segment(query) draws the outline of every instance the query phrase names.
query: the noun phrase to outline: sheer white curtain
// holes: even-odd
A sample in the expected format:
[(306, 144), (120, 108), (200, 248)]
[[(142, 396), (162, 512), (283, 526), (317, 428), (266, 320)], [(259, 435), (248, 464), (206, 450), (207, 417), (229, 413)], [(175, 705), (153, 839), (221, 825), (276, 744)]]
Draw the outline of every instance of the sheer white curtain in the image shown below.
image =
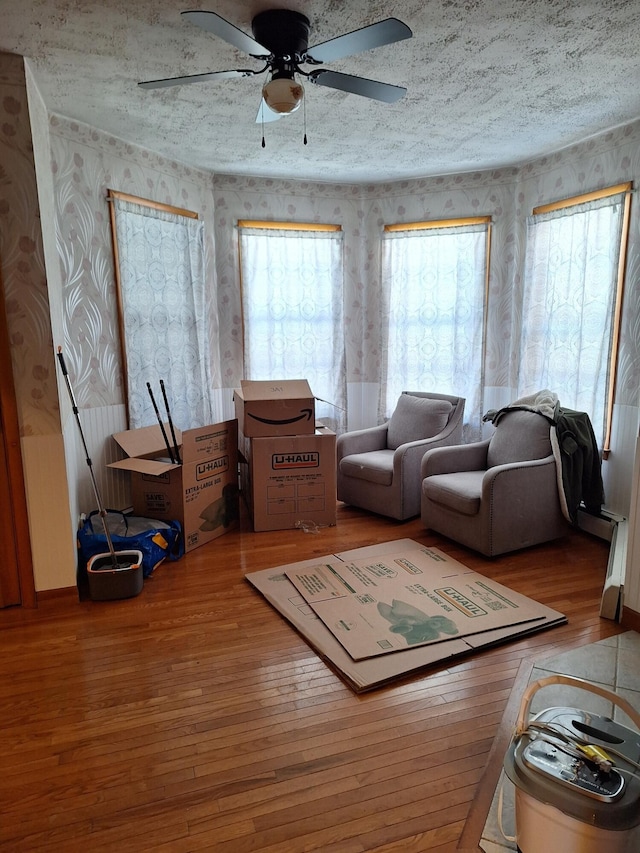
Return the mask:
[(385, 232), (383, 240), (383, 282), (385, 311), (383, 330), (387, 336), (384, 347), (383, 379), (380, 418), (389, 417), (402, 390), (429, 391), (465, 397), (465, 436), (467, 441), (479, 439), (481, 435), (485, 295), (486, 285), (488, 223), (474, 225)]
[(252, 380), (307, 379), (316, 400), (316, 417), (336, 431), (343, 431), (346, 389), (343, 317), (343, 282), (342, 233), (335, 231), (283, 230), (239, 227), (243, 306), (245, 377)]
[(599, 446), (603, 443), (611, 351), (614, 310), (617, 285), (623, 214), (623, 197), (619, 195), (547, 213), (534, 215), (528, 219), (522, 330), (521, 360), (519, 369), (518, 392), (521, 397), (546, 387), (558, 395), (561, 405), (589, 414)]
[(163, 379), (174, 425), (182, 430), (206, 425), (213, 421), (212, 388), (209, 339), (205, 293), (203, 223), (193, 218), (114, 198), (118, 257), (121, 322), (124, 338), (130, 429), (158, 423), (147, 386), (150, 382), (160, 413), (167, 422), (159, 381)]

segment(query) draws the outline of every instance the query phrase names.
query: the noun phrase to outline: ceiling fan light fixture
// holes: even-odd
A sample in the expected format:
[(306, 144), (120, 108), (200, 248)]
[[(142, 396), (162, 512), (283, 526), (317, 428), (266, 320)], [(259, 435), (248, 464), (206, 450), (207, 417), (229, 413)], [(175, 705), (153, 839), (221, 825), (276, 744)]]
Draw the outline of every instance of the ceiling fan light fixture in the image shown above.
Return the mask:
[(269, 109), (278, 114), (288, 114), (297, 110), (301, 105), (304, 95), (304, 89), (301, 83), (297, 82), (293, 77), (283, 76), (274, 76), (263, 88), (263, 98)]

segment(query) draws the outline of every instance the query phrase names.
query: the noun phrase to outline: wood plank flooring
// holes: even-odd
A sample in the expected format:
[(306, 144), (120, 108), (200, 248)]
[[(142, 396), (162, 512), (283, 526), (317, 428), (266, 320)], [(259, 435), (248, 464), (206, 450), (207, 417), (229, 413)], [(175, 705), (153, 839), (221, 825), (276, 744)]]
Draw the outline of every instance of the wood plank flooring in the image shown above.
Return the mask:
[[(578, 531), (553, 544), (490, 560), (424, 530), (419, 519), (401, 524), (338, 505), (338, 524), (314, 534), (299, 530), (253, 533), (244, 517), (240, 528), (172, 563), (163, 563), (135, 599), (109, 602), (79, 601), (74, 592), (42, 595), (38, 608), (0, 610), (0, 714), (0, 850), (97, 853), (130, 851), (244, 853), (365, 853), (455, 852), (522, 662), (542, 658), (622, 632), (621, 626), (598, 616), (609, 545)], [(243, 578), (247, 572), (406, 536), (437, 547), (477, 571), (568, 615), (568, 624), (410, 677), (374, 692), (356, 696)]]

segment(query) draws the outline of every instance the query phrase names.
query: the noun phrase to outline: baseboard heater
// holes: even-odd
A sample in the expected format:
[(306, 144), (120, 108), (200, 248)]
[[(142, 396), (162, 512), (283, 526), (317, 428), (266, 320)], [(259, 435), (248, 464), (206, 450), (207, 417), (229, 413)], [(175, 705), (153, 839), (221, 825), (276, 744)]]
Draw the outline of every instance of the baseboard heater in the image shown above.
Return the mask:
[(578, 526), (583, 530), (610, 542), (610, 549), (606, 575), (601, 602), (600, 613), (602, 617), (618, 621), (621, 617), (622, 601), (627, 553), (628, 529), (628, 519), (603, 509), (597, 517), (579, 509), (578, 516)]

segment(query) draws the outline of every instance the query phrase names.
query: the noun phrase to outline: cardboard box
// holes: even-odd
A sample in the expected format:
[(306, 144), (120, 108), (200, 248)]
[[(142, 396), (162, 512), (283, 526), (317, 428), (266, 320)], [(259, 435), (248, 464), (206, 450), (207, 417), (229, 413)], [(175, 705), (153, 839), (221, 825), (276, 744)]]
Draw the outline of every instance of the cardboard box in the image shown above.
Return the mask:
[(133, 509), (135, 515), (167, 521), (178, 519), (182, 525), (186, 552), (221, 536), (237, 525), (239, 517), (238, 474), (238, 439), (237, 420), (227, 421), (183, 432), (175, 431), (183, 464), (173, 464), (166, 460), (167, 450), (158, 425), (119, 433), (112, 436), (129, 458), (110, 463), (109, 467), (130, 471)]
[(315, 430), (315, 401), (307, 380), (259, 381), (242, 380), (240, 389), (234, 391), (235, 410), (240, 432), (247, 437), (259, 437), (289, 435), (313, 435)]
[(540, 620), (540, 606), (497, 582), (473, 571), (436, 548), (424, 547), (420, 549), (349, 561), (326, 560), (311, 567), (291, 568), (286, 571), (288, 578), (308, 604), (355, 661), (387, 654), (394, 654), (419, 645), (439, 644), (453, 638), (463, 638), (488, 631)]
[(253, 521), (254, 530), (263, 531), (294, 528), (306, 522), (323, 526), (336, 525), (336, 435), (327, 427), (318, 427), (314, 435), (241, 438), (241, 450), (248, 464), (241, 466), (242, 489)]
[[(408, 674), (425, 669), (433, 673), (433, 668), (450, 666), (450, 661), (480, 650), (568, 622), (565, 615), (539, 604), (540, 620), (487, 631), (466, 637), (453, 636), (440, 643), (412, 646), (393, 654), (381, 655), (356, 661), (309, 606), (288, 577), (290, 571), (338, 560), (343, 563), (368, 558), (375, 560), (395, 552), (426, 548), (421, 544), (411, 539), (400, 539), (319, 557), (300, 562), (247, 574), (246, 578), (272, 605), (277, 611), (295, 627), (322, 659), (330, 665), (354, 691), (361, 692), (382, 686)], [(444, 560), (456, 563), (447, 555), (442, 554)], [(426, 549), (433, 553), (436, 549)]]

